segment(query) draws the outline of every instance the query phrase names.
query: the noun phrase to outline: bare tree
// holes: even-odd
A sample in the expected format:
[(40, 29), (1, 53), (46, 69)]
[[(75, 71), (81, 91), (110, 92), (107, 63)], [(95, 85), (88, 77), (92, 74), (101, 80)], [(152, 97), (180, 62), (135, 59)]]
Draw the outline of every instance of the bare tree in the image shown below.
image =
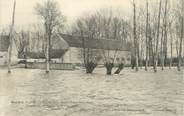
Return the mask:
[(46, 46), (46, 73), (50, 72), (49, 71), (49, 64), (50, 58), (51, 60), (50, 53), (52, 48), (51, 43), (51, 39), (54, 31), (60, 31), (63, 26), (64, 20), (65, 22), (64, 18), (59, 9), (58, 3), (52, 0), (47, 0), (47, 1), (43, 3), (45, 4), (40, 4), (38, 3), (35, 8), (36, 13), (41, 17), (44, 23), (45, 32), (46, 42), (47, 43)]
[(12, 23), (10, 29), (9, 37), (10, 43), (8, 50), (8, 73), (11, 73), (11, 56), (12, 52), (11, 54), (12, 50), (13, 38), (13, 33), (15, 18), (15, 14), (16, 4), (16, 0), (14, 2), (13, 12), (12, 21)]
[(180, 39), (179, 44), (180, 42), (179, 47), (179, 51), (178, 64), (178, 71), (181, 71), (182, 57), (182, 48), (183, 40), (184, 26), (184, 18), (182, 15), (181, 17), (181, 28)]
[(173, 35), (172, 22), (169, 24), (169, 28), (170, 38), (170, 59), (169, 68), (171, 69), (173, 62)]
[(136, 25), (136, 5), (135, 0), (133, 0), (133, 31), (134, 43), (134, 47), (135, 51), (134, 49), (135, 55), (135, 59), (136, 71), (138, 71), (138, 48), (139, 50), (138, 45), (137, 35), (136, 30), (137, 32)]
[[(84, 29), (83, 24), (84, 23), (80, 20), (77, 21), (77, 26), (79, 29), (80, 36), (82, 37), (82, 42), (83, 52), (82, 50), (83, 56), (83, 61), (85, 68), (86, 66), (86, 51), (85, 53), (86, 49), (85, 44), (84, 34), (84, 30), (82, 29)], [(76, 30), (75, 29), (75, 31), (76, 31)]]
[(17, 41), (18, 53), (18, 57), (23, 58), (24, 58), (25, 68), (27, 68), (27, 56), (29, 41), (29, 34), (28, 33), (30, 32), (26, 32), (23, 30), (19, 33), (21, 34), (17, 34), (18, 38), (17, 36), (18, 39), (15, 41)]
[(179, 0), (181, 1), (178, 1), (177, 7), (175, 11), (175, 15), (176, 19), (175, 24), (175, 33), (176, 37), (175, 42), (176, 46), (177, 60), (178, 64), (177, 62), (177, 68), (179, 72), (181, 70), (182, 58), (182, 54), (183, 42), (184, 34), (183, 36), (184, 30), (184, 13), (183, 15), (184, 7), (184, 2), (183, 0)]
[[(73, 34), (78, 35), (82, 38), (82, 43), (83, 47), (82, 52), (83, 61), (87, 72), (88, 72), (88, 65), (90, 69), (96, 68), (94, 67), (92, 67), (97, 65), (95, 64), (98, 63), (98, 60), (93, 61), (94, 57), (101, 57), (101, 61), (103, 57), (103, 59), (106, 69), (108, 75), (112, 74), (112, 69), (114, 66), (114, 60), (117, 54), (118, 50), (118, 49), (113, 53), (113, 57), (112, 58), (112, 53), (110, 48), (109, 48), (112, 41), (110, 40), (117, 40), (125, 42), (128, 42), (129, 31), (130, 27), (128, 23), (123, 19), (114, 15), (113, 14), (111, 9), (104, 9), (97, 11), (97, 12), (86, 17), (82, 17), (77, 20), (76, 24), (73, 28)], [(92, 49), (87, 46), (88, 45), (87, 43), (89, 39), (106, 39), (104, 45), (101, 42), (101, 49), (97, 50)], [(122, 69), (122, 61), (119, 65), (120, 70), (118, 70), (118, 72), (119, 74)], [(102, 56), (97, 56), (100, 54)], [(89, 66), (89, 65), (93, 65), (93, 66)]]
[(160, 0), (159, 5), (158, 18), (157, 31), (156, 40), (155, 51), (154, 56), (155, 54), (154, 63), (154, 71), (157, 72), (158, 58), (158, 49), (160, 34), (160, 25), (161, 15), (162, 1), (163, 0)]
[(79, 56), (81, 59), (83, 63), (86, 70), (86, 73), (92, 73), (96, 67), (97, 66), (97, 62), (95, 60), (96, 53), (97, 51), (93, 49), (89, 46), (88, 47), (90, 39), (94, 39), (97, 32), (96, 29), (97, 29), (96, 18), (98, 18), (94, 15), (89, 15), (91, 16), (83, 17), (79, 18), (76, 22), (76, 25), (73, 26), (72, 34), (75, 36), (79, 36), (81, 40), (82, 47), (81, 54), (80, 52)]
[(184, 12), (183, 14), (184, 8), (184, 1), (182, 0), (181, 3), (182, 6), (181, 11), (181, 32), (180, 43), (179, 56), (178, 69), (180, 71), (181, 71), (182, 57), (182, 52), (183, 42), (184, 34), (183, 36), (184, 32)]
[(146, 0), (146, 33), (145, 31), (146, 35), (146, 54), (145, 67), (146, 72), (148, 69), (148, 56), (149, 50), (148, 37), (148, 30), (149, 16), (149, 4), (148, 0)]

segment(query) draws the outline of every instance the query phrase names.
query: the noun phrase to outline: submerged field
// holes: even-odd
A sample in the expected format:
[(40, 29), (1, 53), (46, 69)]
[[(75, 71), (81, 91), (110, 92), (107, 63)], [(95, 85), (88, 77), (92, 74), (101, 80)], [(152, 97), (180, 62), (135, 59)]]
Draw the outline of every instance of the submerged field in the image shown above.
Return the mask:
[(184, 73), (176, 71), (176, 69), (169, 70), (169, 69), (155, 73), (151, 70), (147, 72), (143, 71), (136, 72), (127, 68), (122, 71), (120, 75), (105, 76), (105, 69), (96, 69), (92, 75), (86, 75), (83, 70), (69, 71), (51, 71), (49, 75), (45, 74), (45, 71), (36, 69), (35, 70), (27, 69), (13, 69), (12, 74), (7, 74), (7, 69), (0, 69), (0, 116), (184, 116)]

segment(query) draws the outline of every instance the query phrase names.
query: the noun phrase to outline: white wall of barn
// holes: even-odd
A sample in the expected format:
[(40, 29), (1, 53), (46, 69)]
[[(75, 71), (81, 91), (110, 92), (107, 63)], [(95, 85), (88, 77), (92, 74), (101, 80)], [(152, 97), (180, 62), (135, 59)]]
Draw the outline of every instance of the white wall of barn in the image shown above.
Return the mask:
[[(99, 52), (95, 54), (98, 54), (95, 57), (101, 56), (103, 58), (97, 63), (100, 64), (104, 64), (105, 60), (105, 59), (109, 58), (110, 59), (114, 59), (114, 63), (116, 64), (122, 61), (123, 59), (123, 61), (126, 65), (130, 65), (131, 61), (131, 52), (129, 51), (124, 51), (108, 50), (96, 50)], [(78, 64), (82, 64), (83, 62), (83, 58), (82, 53), (83, 49), (82, 48), (70, 47), (68, 51), (64, 54), (63, 59), (63, 63), (69, 63)]]
[(6, 58), (7, 60), (7, 52), (0, 52), (0, 65), (6, 65), (6, 60), (7, 62)]
[[(0, 52), (0, 66), (2, 66), (7, 65), (8, 57), (8, 52)], [(18, 63), (18, 57), (17, 53), (16, 53), (12, 51), (11, 64), (13, 65)]]
[(63, 63), (71, 63), (76, 64), (77, 63), (81, 64), (82, 63), (82, 59), (79, 58), (79, 54), (80, 54), (82, 49), (81, 48), (71, 47), (70, 47), (68, 51), (64, 54), (63, 59)]

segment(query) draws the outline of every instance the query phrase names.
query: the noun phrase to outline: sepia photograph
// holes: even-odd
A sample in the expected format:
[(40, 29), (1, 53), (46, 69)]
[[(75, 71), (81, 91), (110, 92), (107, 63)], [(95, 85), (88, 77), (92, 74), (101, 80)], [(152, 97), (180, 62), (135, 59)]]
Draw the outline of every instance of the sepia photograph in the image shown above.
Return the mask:
[(0, 116), (184, 116), (184, 0), (0, 0)]

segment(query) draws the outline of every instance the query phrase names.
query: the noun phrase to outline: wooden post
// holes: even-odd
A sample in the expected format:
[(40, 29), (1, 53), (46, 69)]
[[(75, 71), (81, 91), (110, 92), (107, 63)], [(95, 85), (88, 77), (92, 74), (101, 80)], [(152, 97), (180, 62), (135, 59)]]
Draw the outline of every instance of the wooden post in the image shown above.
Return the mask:
[(13, 40), (13, 36), (12, 32), (13, 34), (13, 30), (15, 19), (14, 21), (15, 17), (15, 12), (16, 4), (16, 0), (14, 2), (13, 13), (12, 20), (12, 24), (10, 28), (9, 38), (9, 42), (8, 55), (8, 73), (11, 73), (11, 55), (12, 49)]

